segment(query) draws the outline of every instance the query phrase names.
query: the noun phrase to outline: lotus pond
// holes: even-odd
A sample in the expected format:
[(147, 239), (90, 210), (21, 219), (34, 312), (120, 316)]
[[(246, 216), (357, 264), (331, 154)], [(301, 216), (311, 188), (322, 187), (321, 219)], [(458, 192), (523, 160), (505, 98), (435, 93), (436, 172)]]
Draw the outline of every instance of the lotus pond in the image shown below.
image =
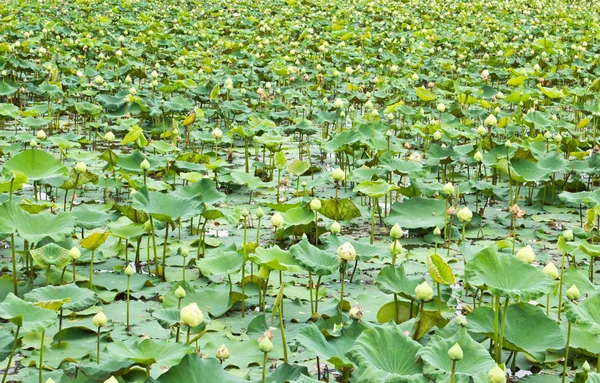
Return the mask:
[(231, 1), (58, 1), (6, 0), (0, 6), (0, 361), (1, 382), (296, 382), (505, 383), (600, 382), (600, 296), (595, 258), (600, 256), (600, 162), (597, 132), (600, 122), (599, 3), (581, 1), (503, 0), (303, 1), (299, 0)]

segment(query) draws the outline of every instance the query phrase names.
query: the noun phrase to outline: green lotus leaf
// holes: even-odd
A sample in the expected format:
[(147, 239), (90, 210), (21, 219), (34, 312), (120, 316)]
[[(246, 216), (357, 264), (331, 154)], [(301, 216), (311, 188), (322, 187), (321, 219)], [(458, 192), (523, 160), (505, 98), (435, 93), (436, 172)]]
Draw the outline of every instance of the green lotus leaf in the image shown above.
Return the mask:
[(162, 327), (166, 329), (170, 329), (174, 326), (180, 322), (180, 310), (176, 308), (165, 308), (156, 310), (152, 314), (152, 316), (157, 319), (157, 320)]
[(56, 312), (39, 307), (29, 302), (22, 300), (10, 292), (0, 306), (0, 318), (7, 320), (16, 325), (21, 327), (20, 334), (25, 335), (31, 331), (41, 332), (56, 323), (57, 316)]
[(184, 216), (201, 212), (204, 208), (202, 201), (198, 198), (193, 198), (189, 199), (183, 198), (171, 193), (162, 193), (154, 191), (150, 191), (147, 187), (141, 187), (133, 196), (132, 206), (136, 209), (143, 211), (151, 215), (158, 220), (165, 222), (175, 221)]
[(381, 382), (390, 383), (394, 382), (401, 383), (427, 383), (428, 379), (422, 374), (422, 363), (418, 358), (418, 353), (422, 346), (407, 336), (394, 323), (385, 326), (371, 328), (362, 332), (348, 352), (349, 358), (358, 365), (359, 369), (358, 379), (362, 382), (369, 383)]
[(80, 243), (83, 248), (90, 250), (95, 250), (101, 246), (105, 242), (109, 235), (109, 232), (94, 232), (83, 239)]
[(303, 268), (312, 273), (318, 275), (329, 275), (335, 272), (339, 267), (339, 263), (337, 259), (337, 256), (329, 252), (321, 250), (315, 246), (311, 245), (307, 239), (304, 239), (289, 248), (290, 253)]
[(88, 289), (81, 288), (73, 283), (60, 286), (49, 286), (37, 288), (24, 295), (25, 300), (32, 302), (39, 306), (43, 307), (44, 304), (56, 301), (65, 301), (61, 308), (76, 312), (83, 311), (96, 304), (99, 298), (96, 294)]
[(381, 179), (379, 179), (375, 181), (363, 181), (358, 184), (353, 190), (355, 192), (359, 192), (368, 196), (372, 198), (380, 198), (384, 196), (392, 191), (400, 189), (395, 185), (391, 185)]
[(360, 217), (361, 215), (360, 211), (355, 205), (350, 198), (338, 199), (334, 198), (330, 198), (323, 202), (321, 210), (318, 210), (320, 214), (335, 221), (348, 221)]
[(21, 152), (9, 159), (4, 165), (2, 172), (5, 176), (9, 176), (11, 171), (17, 171), (23, 173), (30, 181), (38, 181), (55, 177), (66, 176), (69, 170), (50, 154), (44, 151), (35, 149), (29, 149)]
[(349, 237), (338, 235), (330, 235), (322, 239), (322, 243), (326, 245), (326, 250), (333, 254), (337, 254), (338, 247), (346, 242), (350, 242), (356, 250), (358, 259), (367, 260), (373, 257), (383, 257), (389, 255), (389, 250), (387, 246), (377, 243), (371, 244), (364, 241), (359, 241)]
[(161, 369), (166, 369), (178, 364), (191, 347), (185, 343), (163, 341), (159, 340), (145, 339), (141, 341), (132, 339), (127, 341), (111, 343), (107, 346), (108, 353), (114, 358), (118, 360), (130, 360), (142, 366), (149, 366), (156, 363)]
[(209, 358), (203, 359), (198, 354), (194, 353), (185, 356), (177, 366), (171, 368), (165, 373), (155, 380), (148, 379), (144, 383), (179, 383), (183, 382), (190, 383), (212, 383), (216, 382), (225, 383), (242, 383), (246, 381), (226, 372), (217, 359)]
[(220, 250), (197, 260), (196, 261), (196, 265), (204, 276), (214, 277), (219, 276), (233, 274), (239, 272), (243, 264), (244, 258), (242, 254), (234, 250)]
[(404, 229), (413, 229), (437, 227), (443, 227), (446, 213), (446, 202), (442, 199), (430, 199), (419, 197), (412, 198), (403, 200), (402, 202), (394, 202), (390, 214), (383, 220), (387, 225), (391, 226), (397, 223)]
[(571, 322), (576, 323), (588, 332), (595, 335), (600, 334), (600, 293), (593, 294), (578, 304), (570, 302), (565, 302), (565, 313)]
[(50, 238), (55, 241), (59, 242), (72, 233), (73, 229), (73, 223), (72, 214), (63, 212), (57, 214), (53, 214), (46, 212), (42, 212), (38, 214), (30, 214), (28, 213), (11, 201), (7, 201), (0, 206), (0, 214), (3, 218), (0, 222), (0, 233), (10, 234), (16, 231), (23, 238), (32, 243), (37, 243), (41, 241), (45, 238)]
[(433, 254), (427, 258), (427, 265), (430, 276), (431, 275), (434, 282), (442, 284), (451, 285), (455, 284), (456, 282), (454, 274), (450, 266), (437, 254)]
[(406, 275), (404, 265), (400, 264), (395, 266), (389, 265), (382, 268), (376, 278), (377, 287), (383, 292), (387, 294), (395, 293), (400, 295), (409, 300), (414, 300), (415, 290), (416, 287), (425, 280), (425, 278), (416, 276), (414, 277)]
[(32, 250), (31, 249), (30, 253), (33, 258), (38, 265), (45, 267), (54, 266), (58, 268), (62, 268), (69, 264), (71, 260), (69, 254), (69, 250), (62, 247), (54, 243), (50, 243), (46, 245)]
[(110, 222), (114, 221), (119, 216), (118, 212), (106, 213), (107, 207), (102, 205), (95, 205), (85, 204), (77, 207), (72, 213), (76, 220), (76, 226), (87, 230), (91, 230), (105, 225)]
[(258, 265), (264, 265), (273, 270), (296, 272), (304, 271), (296, 259), (292, 256), (291, 251), (282, 250), (279, 246), (276, 245), (268, 248), (258, 247), (253, 254), (249, 255), (250, 260)]

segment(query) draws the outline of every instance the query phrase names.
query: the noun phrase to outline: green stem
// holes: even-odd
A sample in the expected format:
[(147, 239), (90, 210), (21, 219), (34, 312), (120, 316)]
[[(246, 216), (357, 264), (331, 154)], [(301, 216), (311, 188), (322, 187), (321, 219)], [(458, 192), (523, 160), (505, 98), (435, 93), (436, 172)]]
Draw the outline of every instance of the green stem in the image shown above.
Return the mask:
[(163, 245), (162, 265), (162, 269), (161, 273), (163, 282), (164, 281), (166, 281), (166, 261), (167, 247), (168, 241), (169, 227), (169, 223), (167, 222), (165, 229), (165, 237)]
[(311, 318), (315, 313), (314, 307), (313, 292), (313, 287), (312, 274), (313, 273), (309, 272), (309, 295), (311, 311)]
[(496, 351), (499, 341), (498, 337), (500, 336), (498, 335), (499, 329), (499, 320), (500, 302), (500, 298), (498, 297), (492, 296), (492, 303), (494, 307), (494, 356), (496, 361), (497, 361), (496, 354), (497, 356), (497, 351)]
[(40, 349), (39, 368), (39, 383), (42, 383), (43, 381), (43, 359), (44, 347), (45, 333), (45, 329), (42, 333), (41, 344)]
[(63, 308), (61, 307), (59, 311), (59, 321), (58, 340), (58, 347), (60, 350), (61, 344), (61, 333), (62, 329), (63, 313)]
[(267, 360), (267, 354), (268, 353), (264, 352), (263, 364), (262, 377), (262, 383), (266, 383), (266, 378)]
[(93, 248), (91, 251), (91, 258), (89, 274), (89, 288), (91, 291), (93, 284), (93, 268), (95, 251)]
[(13, 290), (15, 295), (17, 295), (18, 290), (17, 279), (16, 262), (15, 241), (15, 235), (13, 232), (11, 235), (11, 252), (12, 262), (13, 284)]
[(127, 329), (129, 329), (130, 325), (130, 278), (132, 277), (128, 276), (127, 277), (127, 290), (126, 311), (126, 315)]
[[(497, 350), (497, 363), (500, 363), (501, 361), (503, 345), (505, 326), (507, 314), (509, 303), (510, 298), (506, 298), (505, 303), (504, 309), (503, 311), (501, 324), (499, 338), (499, 342)], [(498, 297), (498, 301), (500, 300)]]
[[(244, 221), (243, 223), (244, 227), (243, 236), (243, 247), (242, 251), (243, 255), (242, 272), (241, 289), (242, 298), (241, 299), (241, 303), (242, 317), (245, 317), (245, 276), (246, 254), (247, 254), (246, 250), (247, 246), (247, 217), (244, 217)], [(259, 221), (260, 223), (260, 218)]]
[(100, 364), (100, 343), (101, 327), (98, 327), (97, 332), (97, 364)]
[(559, 293), (558, 312), (558, 316), (559, 322), (561, 319), (561, 315), (563, 296), (563, 287), (564, 279), (565, 265), (566, 249), (566, 245), (565, 243), (564, 248), (562, 253), (561, 264), (561, 272), (559, 284)]
[(341, 280), (341, 291), (340, 296), (339, 311), (341, 315), (343, 311), (344, 293), (344, 284), (345, 280), (346, 268), (347, 261), (343, 260), (345, 261), (342, 261)]
[(417, 324), (417, 326), (413, 335), (413, 340), (417, 340), (418, 335), (420, 331), (421, 324), (423, 320), (424, 305), (424, 301), (421, 301), (420, 305), (419, 314), (419, 318)]
[(567, 367), (569, 355), (570, 340), (571, 332), (571, 323), (569, 320), (568, 325), (567, 338), (565, 351), (565, 355), (563, 367), (562, 379), (562, 383), (565, 383), (565, 381), (567, 374), (566, 369), (567, 371)]
[(370, 244), (373, 244), (374, 242), (375, 222), (375, 211), (378, 206), (378, 200), (377, 198), (373, 198), (374, 202), (372, 211), (371, 220), (371, 229)]
[(455, 379), (456, 365), (457, 360), (453, 360), (452, 363), (451, 379), (451, 383), (455, 383)]
[[(279, 322), (282, 339), (283, 354), (284, 358), (284, 363), (287, 363), (288, 361), (287, 345), (286, 341), (285, 328), (283, 320), (284, 315), (283, 294), (282, 292), (282, 297), (279, 306)], [(283, 293), (283, 283), (281, 288)], [(281, 272), (280, 270), (280, 274), (281, 276)]]
[(76, 194), (77, 187), (78, 181), (80, 174), (78, 173), (77, 172), (76, 176), (73, 193), (71, 202), (70, 206), (69, 211), (72, 211), (73, 205), (74, 205), (74, 201)]
[(2, 381), (2, 383), (5, 383), (12, 361), (16, 348), (18, 341), (18, 337), (20, 329), (20, 326), (17, 326), (17, 328), (15, 332), (15, 335), (12, 349), (4, 373)]

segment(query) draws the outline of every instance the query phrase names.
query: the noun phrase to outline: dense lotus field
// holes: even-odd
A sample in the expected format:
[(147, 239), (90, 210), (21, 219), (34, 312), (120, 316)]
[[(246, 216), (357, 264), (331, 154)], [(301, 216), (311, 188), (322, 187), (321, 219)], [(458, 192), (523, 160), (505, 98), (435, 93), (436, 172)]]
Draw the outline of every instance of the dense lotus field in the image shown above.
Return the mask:
[(600, 257), (600, 158), (597, 133), (600, 123), (600, 2), (556, 0), (246, 1), (111, 0), (97, 1), (4, 0), (0, 9), (0, 382), (81, 382), (212, 383), (216, 382), (501, 383), (600, 382), (600, 293), (596, 257)]

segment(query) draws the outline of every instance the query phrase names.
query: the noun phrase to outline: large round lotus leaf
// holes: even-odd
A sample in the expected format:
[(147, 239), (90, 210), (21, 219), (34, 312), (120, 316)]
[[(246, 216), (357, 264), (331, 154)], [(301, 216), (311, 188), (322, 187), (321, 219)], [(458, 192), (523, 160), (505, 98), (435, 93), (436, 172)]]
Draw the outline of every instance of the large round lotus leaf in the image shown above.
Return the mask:
[(141, 341), (133, 339), (127, 341), (112, 343), (107, 346), (107, 350), (112, 357), (119, 360), (128, 359), (143, 366), (148, 366), (156, 363), (158, 368), (164, 369), (177, 365), (186, 354), (191, 347), (185, 343), (179, 342), (170, 342), (148, 339)]
[(16, 105), (4, 103), (0, 103), (0, 116), (5, 117), (9, 117), (14, 119), (18, 117), (19, 113), (19, 109)]
[(15, 203), (11, 201), (7, 201), (0, 206), (0, 233), (11, 233), (16, 231), (22, 238), (32, 243), (37, 243), (46, 238), (50, 238), (55, 241), (60, 241), (71, 234), (73, 230), (73, 219), (71, 214), (67, 212), (63, 212), (56, 214), (52, 214), (48, 212), (42, 212), (38, 214), (29, 214)]
[(419, 197), (412, 198), (403, 200), (402, 202), (394, 202), (390, 214), (383, 220), (387, 225), (391, 226), (397, 223), (404, 229), (415, 229), (437, 227), (443, 227), (446, 213), (446, 202), (442, 199), (430, 199)]
[(204, 276), (211, 277), (226, 275), (236, 273), (241, 269), (244, 259), (243, 255), (234, 250), (224, 250), (220, 251), (214, 252), (212, 254), (199, 259), (196, 261), (196, 265)]
[(491, 291), (494, 295), (503, 297), (518, 298), (525, 301), (536, 299), (549, 292), (554, 287), (554, 283), (549, 276), (543, 273), (535, 267), (523, 262), (516, 257), (505, 255), (499, 255), (494, 251), (485, 251), (480, 253), (471, 260), (467, 262), (465, 269), (465, 278), (471, 284)]
[(21, 152), (9, 159), (5, 164), (2, 171), (4, 175), (8, 176), (10, 171), (18, 171), (24, 174), (29, 180), (36, 181), (54, 177), (65, 176), (68, 174), (69, 170), (50, 154), (44, 151), (33, 149), (29, 149)]
[[(566, 340), (562, 332), (556, 322), (546, 316), (542, 309), (524, 302), (512, 304), (508, 307), (504, 337), (510, 344), (505, 344), (506, 347), (527, 352), (540, 362), (544, 363), (547, 350), (554, 350), (563, 348)], [(492, 308), (488, 307), (479, 307), (468, 315), (468, 324), (467, 328), (470, 333), (475, 333), (493, 337), (494, 329), (494, 312)], [(503, 309), (498, 317), (501, 318)]]
[(179, 383), (183, 382), (190, 383), (212, 383), (216, 382), (223, 383), (242, 383), (246, 381), (236, 377), (225, 371), (217, 359), (211, 358), (201, 358), (196, 352), (185, 356), (177, 366), (173, 367), (168, 371), (155, 380), (148, 379), (145, 383), (150, 383), (154, 382), (161, 383)]
[(337, 259), (337, 256), (330, 252), (324, 251), (310, 244), (307, 239), (303, 239), (298, 243), (290, 247), (290, 253), (303, 268), (312, 273), (318, 275), (328, 275), (334, 273), (339, 267), (339, 263)]
[(549, 179), (550, 170), (541, 167), (535, 162), (529, 160), (523, 159), (511, 159), (511, 167), (513, 172), (511, 175), (514, 179), (520, 182), (536, 182)]
[(30, 251), (31, 255), (37, 264), (43, 267), (54, 266), (58, 268), (62, 268), (69, 264), (71, 259), (69, 255), (69, 250), (66, 249), (54, 243), (50, 243), (44, 246)]
[(106, 206), (100, 205), (93, 205), (86, 204), (79, 206), (72, 212), (76, 219), (76, 226), (87, 230), (91, 230), (103, 226), (119, 217), (118, 212), (106, 213)]
[(335, 221), (348, 221), (360, 217), (361, 215), (360, 211), (355, 205), (350, 198), (339, 199), (335, 198), (329, 198), (322, 203), (322, 207), (319, 213), (324, 216)]
[(381, 179), (377, 179), (379, 180), (373, 181), (368, 180), (360, 182), (353, 190), (355, 192), (359, 192), (368, 196), (372, 198), (381, 198), (390, 192), (399, 189), (399, 187), (394, 185), (389, 184)]
[(349, 358), (359, 366), (359, 381), (367, 383), (390, 383), (394, 382), (401, 383), (426, 383), (430, 381), (422, 375), (422, 364), (417, 355), (422, 346), (407, 336), (396, 325), (390, 324), (382, 327), (376, 327), (365, 330), (357, 339), (348, 352)]
[(268, 248), (258, 247), (253, 254), (249, 255), (249, 259), (253, 262), (259, 265), (264, 265), (273, 270), (278, 270), (283, 271), (288, 270), (291, 272), (299, 272), (304, 271), (295, 258), (292, 255), (290, 251), (283, 250), (276, 245)]
[(157, 319), (158, 323), (165, 329), (169, 329), (176, 325), (176, 324), (180, 322), (180, 310), (176, 308), (165, 308), (156, 310), (152, 314), (152, 316)]
[(391, 294), (394, 293), (399, 294), (405, 298), (410, 300), (414, 300), (415, 288), (426, 279), (422, 277), (415, 277), (407, 276), (404, 269), (404, 265), (398, 265), (394, 266), (390, 265), (381, 269), (376, 278), (377, 287), (383, 292), (387, 294)]
[(171, 193), (162, 193), (153, 191), (149, 191), (146, 187), (141, 187), (133, 196), (132, 206), (136, 209), (140, 210), (152, 215), (155, 218), (164, 222), (173, 221), (193, 212), (199, 212), (203, 207), (203, 203), (199, 198), (191, 199), (185, 199), (177, 196)]
[(574, 323), (578, 323), (579, 326), (583, 328), (591, 334), (600, 334), (600, 293), (596, 293), (578, 304), (570, 302), (565, 302), (565, 312), (569, 320)]
[(424, 374), (429, 378), (438, 383), (449, 383), (452, 369), (452, 361), (448, 355), (448, 351), (454, 344), (458, 343), (463, 352), (463, 358), (456, 363), (455, 383), (488, 383), (487, 372), (496, 365), (488, 351), (482, 344), (475, 341), (471, 338), (465, 328), (462, 328), (451, 337), (443, 337), (435, 335), (430, 339), (427, 345), (420, 350), (418, 354), (421, 358), (424, 364)]
[(7, 320), (18, 326), (22, 326), (20, 334), (24, 335), (32, 331), (40, 332), (56, 323), (56, 312), (39, 307), (29, 302), (22, 300), (10, 292), (0, 306), (0, 318)]
[(118, 159), (118, 165), (121, 169), (137, 173), (144, 173), (140, 166), (142, 162), (146, 159), (150, 164), (149, 171), (155, 171), (159, 169), (160, 165), (157, 160), (153, 157), (146, 157), (143, 153), (138, 150), (134, 150), (131, 154), (127, 155), (121, 155)]
[(198, 181), (192, 184), (179, 189), (172, 193), (179, 197), (184, 198), (191, 198), (200, 197), (202, 201), (206, 204), (210, 204), (219, 201), (224, 200), (226, 195), (217, 190), (215, 182), (212, 180), (207, 178), (203, 178)]
[(66, 285), (58, 286), (48, 286), (35, 289), (24, 295), (25, 300), (41, 305), (48, 302), (57, 301), (68, 299), (62, 306), (63, 309), (67, 309), (76, 312), (82, 311), (94, 305), (98, 300), (97, 295), (88, 289), (80, 288), (76, 285), (71, 283)]

